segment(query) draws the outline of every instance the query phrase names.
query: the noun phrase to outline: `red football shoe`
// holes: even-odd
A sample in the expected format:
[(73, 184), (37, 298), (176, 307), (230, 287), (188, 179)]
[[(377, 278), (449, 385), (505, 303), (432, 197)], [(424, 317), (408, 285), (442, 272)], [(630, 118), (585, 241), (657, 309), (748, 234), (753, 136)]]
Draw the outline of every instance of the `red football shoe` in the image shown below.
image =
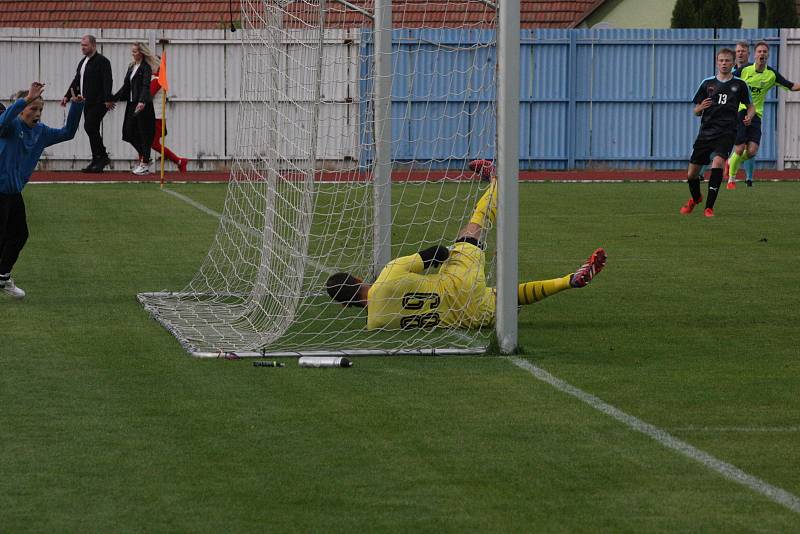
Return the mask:
[(691, 197), (680, 209), (680, 213), (684, 215), (688, 215), (688, 214), (692, 213), (693, 209), (702, 201), (702, 197), (697, 203)]
[(590, 283), (596, 274), (602, 271), (606, 264), (607, 258), (605, 251), (601, 248), (597, 248), (591, 255), (584, 264), (580, 266), (578, 270), (573, 274), (570, 280), (570, 285), (574, 288), (580, 288), (584, 287)]
[(480, 174), (482, 181), (490, 181), (492, 176), (494, 173), (494, 166), (492, 161), (483, 159), (476, 159), (478, 160), (473, 160), (468, 163), (468, 167), (474, 172)]
[(714, 217), (714, 212), (712, 208), (706, 208), (704, 211), (704, 213), (705, 217), (709, 218)]

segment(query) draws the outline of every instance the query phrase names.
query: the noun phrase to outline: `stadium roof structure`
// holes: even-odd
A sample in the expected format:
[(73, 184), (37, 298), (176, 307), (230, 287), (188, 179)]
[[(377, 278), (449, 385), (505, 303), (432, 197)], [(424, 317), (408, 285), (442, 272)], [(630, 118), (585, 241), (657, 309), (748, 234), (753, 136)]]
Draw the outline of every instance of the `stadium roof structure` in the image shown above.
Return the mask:
[[(0, 27), (50, 28), (167, 29), (225, 29), (239, 19), (239, 0), (167, 0), (159, 1), (139, 0), (135, 1), (65, 0), (30, 1), (3, 0)], [(480, 27), (488, 23), (488, 4), (479, 0), (393, 0), (394, 23), (401, 27)], [(577, 0), (565, 1), (521, 0), (521, 28), (571, 28), (606, 0)], [(365, 16), (356, 10), (344, 8), (342, 4), (329, 0), (329, 24), (338, 28), (362, 26), (367, 22)], [(371, 12), (374, 0), (348, 0), (350, 4)], [(498, 0), (486, 0), (490, 4)]]

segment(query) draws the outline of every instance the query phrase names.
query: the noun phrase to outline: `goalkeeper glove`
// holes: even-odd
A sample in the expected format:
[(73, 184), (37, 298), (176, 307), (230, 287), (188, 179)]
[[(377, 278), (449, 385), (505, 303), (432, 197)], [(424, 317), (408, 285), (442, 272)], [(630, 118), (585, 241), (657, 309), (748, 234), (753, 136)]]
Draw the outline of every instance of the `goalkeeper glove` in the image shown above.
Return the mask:
[(436, 245), (421, 251), (418, 254), (422, 257), (423, 264), (426, 269), (432, 266), (437, 267), (449, 258), (449, 252), (448, 248), (440, 245)]

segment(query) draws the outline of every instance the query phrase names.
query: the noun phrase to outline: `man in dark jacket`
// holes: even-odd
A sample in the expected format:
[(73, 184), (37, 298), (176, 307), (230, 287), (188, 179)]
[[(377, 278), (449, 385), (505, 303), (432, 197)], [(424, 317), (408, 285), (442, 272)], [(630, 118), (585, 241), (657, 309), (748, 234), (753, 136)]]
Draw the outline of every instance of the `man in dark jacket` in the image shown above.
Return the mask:
[(92, 35), (86, 35), (81, 40), (81, 48), (84, 58), (80, 61), (74, 78), (61, 102), (63, 108), (73, 95), (82, 95), (85, 101), (84, 114), (84, 128), (89, 138), (92, 155), (92, 160), (88, 167), (84, 168), (82, 172), (97, 173), (103, 172), (104, 167), (110, 163), (102, 138), (100, 130), (102, 120), (112, 103), (112, 72), (109, 60), (97, 51), (96, 38)]

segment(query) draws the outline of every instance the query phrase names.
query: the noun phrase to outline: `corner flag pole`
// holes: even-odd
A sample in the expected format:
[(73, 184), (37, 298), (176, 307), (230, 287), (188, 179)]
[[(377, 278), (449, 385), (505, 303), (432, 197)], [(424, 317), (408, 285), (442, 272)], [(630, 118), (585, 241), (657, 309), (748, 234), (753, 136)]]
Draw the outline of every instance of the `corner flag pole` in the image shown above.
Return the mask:
[(160, 161), (160, 187), (163, 188), (164, 184), (164, 153), (165, 149), (164, 147), (166, 109), (166, 94), (165, 91), (162, 95), (162, 116), (160, 136), (160, 144), (161, 148)]
[(164, 139), (166, 131), (166, 96), (169, 86), (167, 80), (166, 49), (166, 40), (162, 40), (162, 54), (159, 68), (158, 81), (162, 91), (162, 115), (160, 137), (160, 145), (161, 149), (160, 162), (160, 187), (163, 188), (164, 184), (164, 164), (165, 144)]

